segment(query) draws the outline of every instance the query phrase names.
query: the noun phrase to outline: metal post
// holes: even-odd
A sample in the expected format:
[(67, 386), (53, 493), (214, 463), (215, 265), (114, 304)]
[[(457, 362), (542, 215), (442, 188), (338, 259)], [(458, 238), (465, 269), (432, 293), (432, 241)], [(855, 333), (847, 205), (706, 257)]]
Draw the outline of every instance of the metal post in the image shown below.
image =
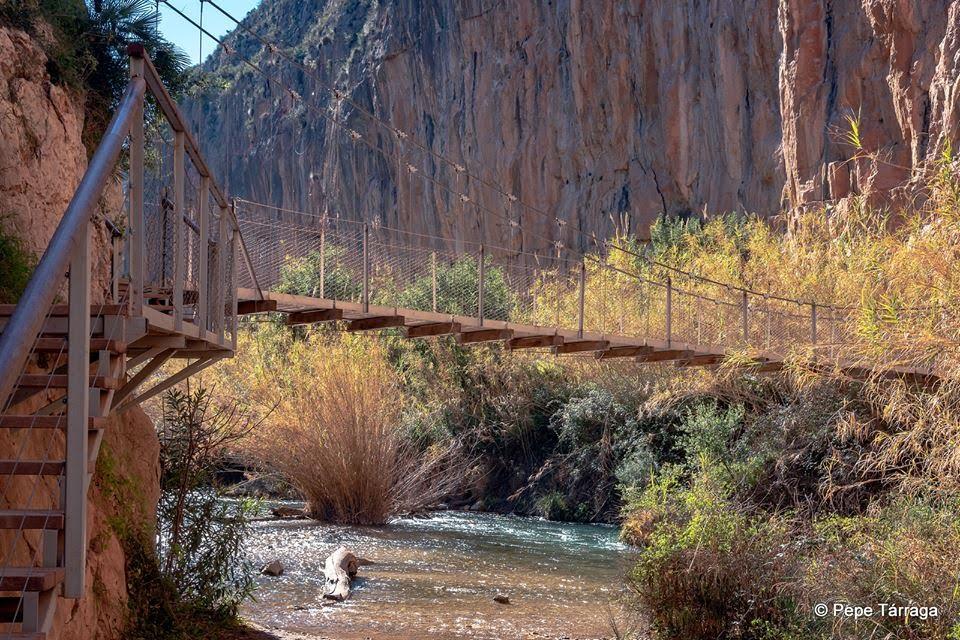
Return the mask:
[(111, 248), (112, 252), (111, 261), (111, 298), (114, 303), (119, 303), (119, 284), (122, 267), (121, 249), (122, 237), (116, 234), (111, 234)]
[(369, 313), (369, 251), (368, 247), (369, 241), (369, 228), (367, 223), (364, 223), (363, 230), (362, 248), (363, 254), (363, 272), (362, 295), (362, 304), (364, 313)]
[(220, 207), (220, 214), (217, 247), (217, 275), (218, 281), (217, 285), (216, 318), (218, 338), (218, 343), (223, 345), (225, 330), (225, 319), (226, 291), (228, 284), (226, 276), (226, 267), (228, 226), (227, 225), (228, 214), (226, 207)]
[(811, 305), (811, 344), (815, 347), (817, 343), (817, 305), (814, 301)]
[(65, 574), (64, 597), (79, 598), (84, 594), (87, 539), (86, 531), (87, 515), (86, 484), (87, 480), (89, 396), (89, 356), (90, 319), (89, 308), (90, 270), (89, 227), (89, 223), (83, 225), (70, 265), (69, 288), (67, 424), (66, 445), (64, 550)]
[(325, 298), (325, 229), (321, 229), (320, 246), (320, 297), (321, 299)]
[(485, 272), (484, 247), (481, 243), (478, 258), (478, 314), (480, 327), (484, 325), (484, 286)]
[(431, 252), (431, 269), (432, 291), (432, 311), (437, 313), (437, 269), (436, 252)]
[(196, 321), (200, 329), (205, 333), (208, 328), (208, 320), (209, 276), (208, 270), (209, 258), (209, 199), (210, 177), (203, 177), (200, 182), (199, 205), (198, 213), (200, 220), (200, 268), (198, 288), (197, 314)]
[(185, 260), (184, 233), (183, 219), (184, 215), (185, 164), (185, 133), (178, 130), (175, 134), (174, 165), (173, 169), (174, 177), (174, 207), (172, 225), (174, 237), (173, 309), (175, 330), (179, 332), (182, 328), (184, 314), (183, 309), (184, 267)]
[(232, 298), (232, 348), (236, 352), (238, 337), (238, 328), (239, 324), (238, 319), (238, 275), (237, 260), (240, 248), (240, 234), (239, 229), (231, 227), (232, 242), (231, 263), (231, 276), (230, 283)]
[(585, 281), (586, 275), (585, 260), (581, 257), (579, 275), (579, 298), (578, 302), (579, 306), (578, 333), (578, 337), (582, 338), (584, 333), (584, 321), (585, 299)]
[(748, 295), (746, 291), (742, 291), (742, 335), (744, 344), (749, 343), (749, 328), (748, 305)]
[[(145, 232), (143, 211), (144, 193), (144, 148), (145, 144), (143, 99), (141, 99), (136, 113), (133, 117), (130, 128), (130, 170), (128, 174), (130, 205), (127, 235), (129, 239), (129, 284), (128, 295), (132, 316), (138, 316), (142, 314), (144, 286), (144, 268)], [(144, 78), (144, 60), (140, 57), (130, 57), (130, 76)]]
[(670, 346), (672, 341), (672, 300), (673, 296), (672, 279), (668, 275), (666, 285), (666, 341), (668, 346)]

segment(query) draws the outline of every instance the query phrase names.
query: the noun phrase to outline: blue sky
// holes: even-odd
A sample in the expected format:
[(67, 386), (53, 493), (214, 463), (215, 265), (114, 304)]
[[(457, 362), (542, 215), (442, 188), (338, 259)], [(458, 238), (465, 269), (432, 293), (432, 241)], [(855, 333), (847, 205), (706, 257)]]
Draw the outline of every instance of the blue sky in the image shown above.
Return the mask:
[[(160, 3), (160, 31), (169, 40), (184, 50), (195, 64), (200, 61), (201, 42), (199, 30), (162, 3)], [(219, 37), (234, 29), (236, 25), (208, 3), (203, 10), (203, 28)], [(217, 3), (239, 20), (259, 4), (260, 0), (217, 0)], [(177, 8), (197, 22), (200, 23), (200, 0), (168, 0)], [(202, 45), (203, 58), (205, 58), (215, 49), (216, 43), (204, 35)]]

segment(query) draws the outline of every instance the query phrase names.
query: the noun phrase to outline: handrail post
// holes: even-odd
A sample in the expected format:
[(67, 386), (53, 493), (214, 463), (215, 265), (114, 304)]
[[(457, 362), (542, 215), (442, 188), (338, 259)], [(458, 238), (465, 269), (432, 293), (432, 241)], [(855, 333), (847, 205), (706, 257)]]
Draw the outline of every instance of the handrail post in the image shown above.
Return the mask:
[(325, 298), (325, 233), (325, 229), (322, 227), (320, 237), (320, 271), (319, 275), (320, 285), (319, 291), (321, 300)]
[(183, 323), (183, 300), (185, 251), (184, 242), (184, 227), (183, 218), (184, 214), (185, 164), (185, 135), (183, 131), (176, 131), (175, 136), (174, 163), (173, 169), (174, 177), (174, 208), (172, 225), (174, 237), (173, 307), (175, 331), (181, 331)]
[(240, 233), (237, 227), (231, 225), (232, 257), (230, 268), (231, 272), (230, 284), (232, 297), (232, 349), (236, 352), (238, 339), (239, 320), (238, 311), (239, 307), (238, 284), (238, 269), (237, 264), (239, 256), (240, 246)]
[(197, 313), (196, 321), (204, 336), (208, 328), (208, 317), (209, 275), (208, 271), (209, 257), (209, 199), (210, 177), (201, 177), (200, 186), (198, 214), (200, 219), (200, 268), (198, 288)]
[(578, 304), (579, 308), (578, 325), (578, 337), (582, 338), (584, 334), (584, 322), (585, 300), (585, 283), (586, 275), (585, 260), (581, 257), (579, 273), (579, 297)]
[(742, 335), (744, 344), (749, 344), (749, 336), (748, 295), (747, 291), (742, 291)]
[(368, 223), (364, 223), (363, 228), (362, 248), (363, 254), (363, 272), (362, 295), (362, 303), (363, 313), (369, 313), (369, 227)]
[(484, 290), (485, 268), (484, 260), (485, 256), (484, 247), (481, 243), (479, 250), (478, 259), (478, 315), (480, 327), (484, 325)]
[(666, 288), (666, 341), (668, 346), (670, 346), (672, 342), (672, 301), (673, 295), (672, 278), (667, 275)]
[(84, 595), (87, 537), (86, 532), (87, 513), (86, 484), (87, 480), (89, 396), (89, 357), (90, 317), (89, 310), (90, 268), (89, 223), (84, 223), (78, 236), (76, 248), (70, 262), (69, 280), (67, 424), (66, 443), (64, 555), (65, 576), (64, 596), (76, 599)]
[(227, 299), (226, 292), (228, 281), (226, 274), (227, 241), (228, 229), (227, 223), (228, 217), (227, 209), (221, 206), (220, 212), (217, 248), (217, 297), (216, 318), (218, 338), (218, 343), (223, 346), (225, 331), (225, 308)]
[[(142, 315), (144, 292), (144, 269), (145, 233), (143, 207), (144, 203), (144, 150), (145, 144), (144, 121), (144, 100), (142, 99), (130, 125), (130, 170), (128, 174), (130, 205), (127, 235), (129, 239), (129, 283), (128, 296), (132, 316)], [(144, 78), (144, 58), (130, 56), (130, 78)]]
[(436, 252), (431, 252), (431, 270), (432, 292), (432, 311), (437, 313), (437, 267)]
[(817, 306), (816, 302), (811, 302), (811, 345), (815, 347), (817, 344)]

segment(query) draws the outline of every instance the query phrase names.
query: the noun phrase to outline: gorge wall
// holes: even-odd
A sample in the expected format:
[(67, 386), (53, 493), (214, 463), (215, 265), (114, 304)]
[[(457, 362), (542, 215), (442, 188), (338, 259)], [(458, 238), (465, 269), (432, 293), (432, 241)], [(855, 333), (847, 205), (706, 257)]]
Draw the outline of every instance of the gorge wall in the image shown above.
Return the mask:
[[(286, 207), (316, 211), (458, 238), (480, 238), (516, 249), (540, 249), (559, 234), (576, 245), (576, 228), (605, 235), (629, 225), (640, 232), (659, 215), (742, 210), (768, 216), (787, 208), (863, 193), (882, 200), (958, 134), (960, 63), (960, 2), (954, 0), (715, 0), (702, 2), (543, 0), (514, 3), (495, 0), (266, 0), (246, 18), (243, 26), (279, 44), (306, 67), (298, 68), (239, 29), (226, 42), (304, 98), (303, 103), (220, 48), (204, 64), (213, 77), (189, 105), (216, 170), (232, 194)], [(327, 91), (325, 85), (335, 87), (378, 117), (525, 202), (568, 222), (562, 229), (550, 216), (527, 210), (413, 147)], [(864, 147), (882, 161), (851, 160), (857, 149), (843, 141), (847, 116), (860, 113)], [(500, 217), (486, 214), (420, 175), (449, 184), (484, 206), (520, 223), (522, 232)], [(378, 154), (326, 120), (323, 112), (342, 119), (384, 153)]]

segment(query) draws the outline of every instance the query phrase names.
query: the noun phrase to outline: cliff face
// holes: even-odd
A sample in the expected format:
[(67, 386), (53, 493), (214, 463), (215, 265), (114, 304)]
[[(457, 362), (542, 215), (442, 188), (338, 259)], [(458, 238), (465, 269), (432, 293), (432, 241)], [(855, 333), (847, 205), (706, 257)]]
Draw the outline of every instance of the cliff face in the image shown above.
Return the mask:
[[(865, 192), (881, 200), (958, 132), (960, 63), (960, 2), (952, 0), (719, 0), (691, 3), (656, 0), (633, 2), (450, 0), (424, 3), (417, 0), (267, 0), (246, 19), (245, 26), (276, 41), (312, 68), (308, 75), (238, 30), (227, 41), (307, 99), (309, 109), (220, 49), (205, 65), (224, 82), (190, 104), (216, 169), (233, 194), (286, 207), (310, 209), (456, 237), (481, 237), (517, 248), (535, 248), (560, 232), (572, 240), (575, 227), (606, 234), (627, 217), (637, 231), (659, 215), (744, 210), (770, 216), (783, 208)], [(333, 100), (314, 75), (341, 90), (382, 119), (540, 209), (556, 213), (570, 224), (564, 231), (548, 218), (521, 209), (406, 144), (397, 148), (395, 135)], [(402, 164), (410, 163), (524, 225), (525, 234), (489, 214), (481, 223), (475, 208), (403, 169), (398, 172), (397, 150)], [(859, 113), (865, 148), (882, 154), (883, 162), (850, 161), (856, 150), (843, 141), (847, 115)], [(379, 156), (318, 115), (327, 108), (386, 152)]]
[[(83, 97), (51, 83), (45, 69), (46, 57), (42, 47), (28, 34), (0, 26), (0, 222), (5, 232), (21, 238), (25, 248), (39, 257), (47, 245), (87, 166), (87, 153), (81, 139), (84, 120)], [(51, 638), (84, 640), (95, 637), (107, 640), (122, 637), (128, 621), (126, 563), (121, 537), (141, 527), (152, 534), (159, 489), (159, 444), (152, 423), (138, 407), (108, 420), (94, 481), (90, 489), (86, 595), (77, 601), (60, 599)], [(65, 450), (63, 433), (49, 429), (23, 430), (0, 429), (0, 449), (10, 459), (17, 451), (22, 459), (52, 459)], [(55, 508), (60, 491), (51, 477), (38, 483), (33, 476), (4, 477), (0, 505), (29, 505), (33, 508)], [(99, 218), (94, 225), (94, 259), (93, 296), (101, 298), (109, 277), (109, 255), (106, 232)], [(0, 546), (8, 555), (5, 562), (31, 563), (38, 555), (39, 537), (32, 537), (13, 543), (8, 531), (0, 536)], [(30, 412), (47, 402), (42, 398), (22, 410)]]

